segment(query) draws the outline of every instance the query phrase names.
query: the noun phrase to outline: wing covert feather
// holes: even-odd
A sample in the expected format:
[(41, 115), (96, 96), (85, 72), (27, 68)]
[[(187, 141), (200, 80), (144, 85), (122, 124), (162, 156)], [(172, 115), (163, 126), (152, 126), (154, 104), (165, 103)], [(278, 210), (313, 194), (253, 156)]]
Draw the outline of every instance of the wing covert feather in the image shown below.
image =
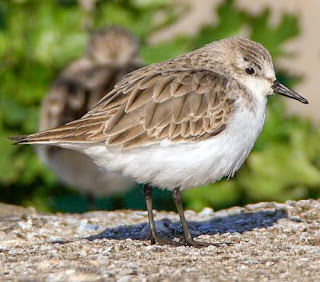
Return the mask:
[[(230, 90), (243, 91), (236, 81), (228, 79), (216, 73), (206, 70), (183, 70), (163, 71), (152, 68), (139, 70), (128, 75), (89, 112), (79, 120), (69, 123), (68, 138), (71, 138), (70, 127), (78, 138), (77, 132), (82, 132), (83, 142), (97, 141), (97, 137), (111, 146), (120, 145), (124, 148), (129, 148), (148, 145), (161, 142), (161, 140), (167, 139), (173, 142), (189, 142), (203, 140), (219, 133), (224, 130), (235, 107)], [(90, 123), (95, 123), (91, 130)]]

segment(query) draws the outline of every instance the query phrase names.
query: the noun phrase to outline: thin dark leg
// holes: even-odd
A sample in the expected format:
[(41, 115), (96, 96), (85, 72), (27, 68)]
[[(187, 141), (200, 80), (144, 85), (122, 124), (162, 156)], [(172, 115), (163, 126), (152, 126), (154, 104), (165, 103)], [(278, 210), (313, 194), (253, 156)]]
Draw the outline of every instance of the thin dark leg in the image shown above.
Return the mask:
[(203, 247), (208, 246), (211, 244), (204, 242), (200, 242), (194, 241), (192, 237), (185, 218), (182, 204), (181, 195), (179, 188), (175, 188), (172, 193), (174, 202), (176, 207), (179, 214), (183, 229), (184, 233), (185, 241), (187, 245), (197, 247)]
[(149, 222), (151, 237), (151, 244), (155, 244), (156, 242), (162, 245), (182, 245), (180, 243), (162, 238), (157, 233), (153, 215), (153, 208), (152, 197), (153, 187), (145, 183), (144, 188), (144, 193), (148, 214)]
[(151, 235), (151, 244), (155, 244), (156, 243), (155, 238), (157, 235), (154, 219), (153, 214), (153, 206), (152, 199), (153, 187), (147, 184), (146, 184), (143, 186), (144, 190), (144, 194), (147, 208), (148, 214), (149, 224)]

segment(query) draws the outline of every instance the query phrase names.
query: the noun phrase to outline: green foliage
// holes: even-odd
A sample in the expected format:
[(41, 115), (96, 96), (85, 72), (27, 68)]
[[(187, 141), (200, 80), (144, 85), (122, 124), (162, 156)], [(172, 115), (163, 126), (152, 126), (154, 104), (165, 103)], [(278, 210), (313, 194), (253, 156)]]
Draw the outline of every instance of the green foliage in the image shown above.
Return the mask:
[(291, 39), (299, 34), (299, 28), (297, 19), (295, 16), (288, 14), (284, 14), (281, 19), (278, 25), (272, 27), (269, 22), (270, 16), (270, 10), (266, 10), (260, 14), (256, 16), (248, 17), (248, 21), (251, 27), (251, 38), (254, 40), (259, 42), (265, 46), (271, 53), (274, 59), (286, 55), (283, 49), (283, 45), (287, 40)]
[[(174, 5), (168, 0), (136, 0), (98, 1), (95, 11), (89, 12), (79, 6), (75, 0), (59, 0), (39, 1), (35, 0), (13, 1), (0, 1), (0, 139), (0, 200), (16, 204), (33, 205), (42, 210), (49, 211), (59, 210), (79, 212), (88, 208), (83, 196), (58, 183), (54, 175), (40, 164), (32, 147), (28, 146), (13, 146), (5, 139), (9, 136), (37, 131), (39, 106), (48, 89), (62, 68), (75, 58), (84, 55), (87, 36), (86, 28), (97, 28), (113, 24), (123, 25), (136, 34), (141, 40), (141, 55), (147, 64), (165, 60), (197, 48), (214, 40), (235, 35), (245, 30), (252, 39), (260, 42), (268, 48), (275, 59), (290, 55), (284, 51), (284, 44), (299, 34), (299, 21), (295, 15), (284, 14), (278, 24), (270, 25), (271, 11), (266, 10), (255, 16), (237, 7), (236, 1), (225, 0), (213, 11), (217, 16), (216, 23), (203, 26), (195, 36), (180, 35), (172, 40), (152, 45), (148, 44), (148, 40), (152, 34), (174, 23), (186, 12), (189, 7)], [(263, 131), (254, 149), (246, 163), (233, 179), (222, 181), (208, 187), (189, 190), (183, 194), (185, 204), (188, 208), (199, 210), (205, 206), (212, 206), (217, 209), (229, 206), (264, 200), (272, 200), (283, 201), (289, 198), (320, 197), (320, 185), (320, 132), (305, 120), (285, 115), (281, 97), (272, 97), (269, 103), (266, 123)], [(98, 199), (96, 205), (100, 208), (110, 209), (114, 207), (136, 208), (144, 209), (142, 189), (137, 189), (118, 199)], [(170, 193), (156, 192), (157, 208), (172, 209)], [(282, 70), (277, 78), (292, 87), (299, 79)]]
[(191, 50), (192, 48), (192, 44), (190, 41), (190, 39), (185, 36), (180, 36), (176, 38), (169, 42), (163, 42), (156, 45), (148, 45), (141, 48), (141, 54), (144, 59), (148, 64), (158, 62), (172, 58), (183, 53), (185, 53)]
[(124, 26), (130, 30), (140, 38), (143, 45), (150, 35), (176, 21), (181, 15), (185, 8), (182, 5), (179, 10), (171, 1), (167, 0), (120, 0), (116, 1), (100, 1), (98, 2), (96, 14), (94, 18), (94, 27), (102, 27), (107, 24)]
[(236, 6), (232, 0), (227, 0), (217, 7), (217, 18), (218, 22), (213, 25), (208, 25), (203, 27), (194, 41), (194, 47), (199, 48), (206, 44), (210, 43), (210, 42), (224, 38), (236, 35), (247, 22), (246, 18), (248, 14), (242, 11)]

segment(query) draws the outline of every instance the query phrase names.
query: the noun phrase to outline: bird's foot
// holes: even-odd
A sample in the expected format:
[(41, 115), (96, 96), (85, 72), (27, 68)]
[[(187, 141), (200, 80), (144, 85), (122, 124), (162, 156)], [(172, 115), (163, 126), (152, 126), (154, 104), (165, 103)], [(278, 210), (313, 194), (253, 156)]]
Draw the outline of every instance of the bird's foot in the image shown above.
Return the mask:
[(184, 239), (185, 245), (190, 246), (197, 248), (202, 248), (212, 246), (218, 247), (222, 247), (227, 245), (228, 246), (232, 245), (232, 243), (231, 242), (215, 243), (211, 243), (199, 241), (195, 240), (191, 238), (192, 239)]
[(186, 246), (186, 243), (184, 242), (175, 241), (160, 237), (161, 236), (157, 235), (151, 237), (151, 244), (153, 245), (157, 243), (157, 244), (162, 245), (166, 245), (178, 247), (179, 246)]
[(181, 246), (188, 246), (198, 248), (202, 248), (211, 246), (220, 247), (230, 246), (234, 244), (230, 242), (216, 243), (212, 243), (199, 241), (192, 239), (183, 239), (180, 241), (175, 241), (160, 237), (159, 235), (155, 235), (157, 236), (152, 236), (151, 240), (151, 244), (154, 245), (154, 244), (163, 245), (167, 245), (176, 247)]

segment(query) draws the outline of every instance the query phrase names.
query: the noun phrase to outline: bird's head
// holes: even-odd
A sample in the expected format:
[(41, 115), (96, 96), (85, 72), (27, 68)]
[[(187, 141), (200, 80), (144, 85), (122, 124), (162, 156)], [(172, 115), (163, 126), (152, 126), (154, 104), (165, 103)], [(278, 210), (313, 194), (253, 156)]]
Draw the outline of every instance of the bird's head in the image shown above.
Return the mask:
[(220, 66), (224, 64), (224, 74), (235, 78), (252, 92), (253, 95), (261, 95), (266, 96), (276, 94), (280, 94), (290, 98), (295, 99), (307, 105), (308, 101), (294, 91), (288, 88), (277, 81), (271, 56), (268, 50), (258, 43), (242, 37), (233, 37), (214, 42), (210, 47), (214, 49), (219, 55)]

